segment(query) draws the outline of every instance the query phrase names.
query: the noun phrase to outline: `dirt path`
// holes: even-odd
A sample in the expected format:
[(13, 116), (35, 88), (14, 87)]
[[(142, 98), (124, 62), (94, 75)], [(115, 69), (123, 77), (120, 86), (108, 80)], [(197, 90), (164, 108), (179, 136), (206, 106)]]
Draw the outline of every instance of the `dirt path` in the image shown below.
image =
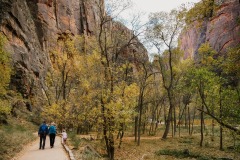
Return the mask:
[(17, 160), (69, 160), (68, 156), (65, 151), (61, 143), (61, 138), (57, 136), (55, 140), (54, 148), (50, 148), (49, 139), (49, 137), (46, 138), (45, 149), (43, 150), (39, 150), (39, 138), (30, 145), (25, 149), (24, 150), (22, 154), (17, 158), (14, 159)]

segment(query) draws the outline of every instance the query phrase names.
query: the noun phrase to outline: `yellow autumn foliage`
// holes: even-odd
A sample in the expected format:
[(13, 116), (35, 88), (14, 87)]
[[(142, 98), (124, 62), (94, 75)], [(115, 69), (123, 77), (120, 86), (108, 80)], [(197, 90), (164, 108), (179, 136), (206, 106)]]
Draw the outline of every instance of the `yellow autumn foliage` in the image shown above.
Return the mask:
[(0, 77), (0, 114), (6, 114), (10, 113), (11, 107), (10, 108), (10, 103), (2, 98), (1, 97), (7, 92), (9, 83), (10, 83), (11, 69), (10, 61), (10, 57), (9, 53), (5, 50), (5, 46), (7, 45), (6, 41), (7, 42), (6, 38), (1, 34), (0, 35), (0, 74), (1, 72)]

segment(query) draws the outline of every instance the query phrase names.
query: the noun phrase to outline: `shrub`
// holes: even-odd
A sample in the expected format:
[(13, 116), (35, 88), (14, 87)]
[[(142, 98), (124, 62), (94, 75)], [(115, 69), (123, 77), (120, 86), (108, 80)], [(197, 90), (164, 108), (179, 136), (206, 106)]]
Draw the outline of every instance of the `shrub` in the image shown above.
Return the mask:
[(70, 140), (72, 145), (73, 145), (75, 149), (78, 149), (80, 145), (81, 141), (82, 140), (78, 137), (77, 137), (76, 133), (72, 132), (70, 132), (69, 134), (69, 138), (72, 140)]

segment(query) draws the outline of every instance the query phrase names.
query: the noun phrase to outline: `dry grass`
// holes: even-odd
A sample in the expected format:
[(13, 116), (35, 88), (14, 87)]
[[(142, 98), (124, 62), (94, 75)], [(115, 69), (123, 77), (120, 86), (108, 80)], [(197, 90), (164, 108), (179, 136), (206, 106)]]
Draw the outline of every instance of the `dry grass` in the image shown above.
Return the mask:
[(209, 157), (222, 157), (236, 159), (236, 154), (232, 152), (220, 151), (216, 147), (211, 145), (202, 147), (199, 146), (199, 138), (194, 136), (195, 137), (170, 138), (166, 140), (161, 140), (158, 136), (154, 139), (149, 139), (146, 137), (142, 137), (141, 144), (140, 146), (136, 146), (136, 144), (132, 139), (124, 140), (124, 142), (121, 149), (117, 149), (116, 151), (116, 155), (117, 159), (122, 160), (135, 160), (144, 159), (159, 160), (167, 159), (171, 160), (176, 158), (175, 157), (167, 156), (156, 156), (155, 153), (156, 152), (160, 150), (177, 150), (182, 151), (186, 149), (187, 149), (191, 152), (190, 153), (203, 155)]
[(9, 123), (8, 125), (1, 125), (0, 128), (0, 160), (10, 160), (16, 153), (20, 152), (25, 144), (30, 142), (34, 139), (33, 132), (33, 131), (35, 127), (30, 123), (22, 120), (16, 119), (12, 119)]
[[(134, 141), (134, 137), (130, 136), (130, 133), (125, 136), (122, 143), (121, 148), (117, 148), (118, 142), (117, 138), (115, 141), (115, 159), (120, 160), (173, 160), (178, 158), (166, 155), (161, 155), (159, 156), (155, 153), (161, 150), (169, 150), (169, 151), (173, 150), (182, 151), (187, 149), (192, 155), (200, 155), (206, 157), (210, 157), (206, 159), (211, 159), (211, 157), (218, 158), (228, 158), (236, 160), (240, 160), (240, 153), (232, 150), (227, 149), (228, 146), (233, 146), (233, 142), (231, 137), (228, 132), (224, 132), (224, 151), (219, 151), (219, 137), (217, 131), (213, 139), (209, 130), (205, 132), (203, 148), (199, 146), (200, 139), (200, 135), (196, 128), (196, 133), (192, 136), (188, 136), (186, 130), (182, 129), (181, 137), (178, 136), (178, 132), (174, 138), (170, 137), (165, 140), (160, 140), (163, 133), (163, 129), (159, 129), (158, 135), (154, 136), (142, 135), (141, 138), (141, 143), (138, 147)], [(104, 142), (99, 140), (89, 141), (85, 140), (80, 143), (80, 148), (87, 144), (91, 144), (102, 156), (105, 152), (104, 147)], [(80, 152), (76, 151), (73, 153), (77, 154)], [(193, 158), (182, 158), (185, 159), (195, 159)], [(84, 137), (89, 137), (88, 135)], [(78, 155), (76, 157), (80, 157)]]

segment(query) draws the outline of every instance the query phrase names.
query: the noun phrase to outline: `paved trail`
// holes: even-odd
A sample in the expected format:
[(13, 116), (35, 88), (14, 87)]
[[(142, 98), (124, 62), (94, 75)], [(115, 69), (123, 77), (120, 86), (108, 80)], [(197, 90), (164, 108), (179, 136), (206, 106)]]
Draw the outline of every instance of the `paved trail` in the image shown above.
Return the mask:
[(49, 136), (47, 136), (45, 145), (45, 149), (43, 150), (39, 150), (39, 137), (38, 140), (34, 142), (23, 151), (22, 155), (18, 158), (15, 159), (18, 160), (69, 160), (69, 159), (61, 143), (61, 138), (57, 136), (55, 140), (54, 148), (50, 148)]

